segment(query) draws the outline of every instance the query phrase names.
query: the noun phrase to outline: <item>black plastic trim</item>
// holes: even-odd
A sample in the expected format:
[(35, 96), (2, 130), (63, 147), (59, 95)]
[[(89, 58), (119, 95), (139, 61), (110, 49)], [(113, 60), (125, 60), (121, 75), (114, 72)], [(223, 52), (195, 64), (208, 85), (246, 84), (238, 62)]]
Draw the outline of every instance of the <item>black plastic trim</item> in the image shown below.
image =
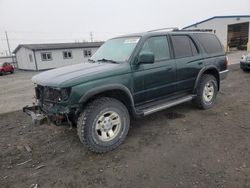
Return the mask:
[[(219, 78), (220, 79), (219, 72), (218, 68), (217, 67), (213, 65), (208, 65), (210, 66), (206, 66), (201, 69), (196, 79), (195, 84), (193, 89), (193, 93), (195, 93), (196, 90), (199, 82), (201, 78), (201, 77), (205, 71), (210, 70), (216, 70), (219, 77)], [(218, 83), (218, 90), (220, 86), (220, 80), (219, 80)]]

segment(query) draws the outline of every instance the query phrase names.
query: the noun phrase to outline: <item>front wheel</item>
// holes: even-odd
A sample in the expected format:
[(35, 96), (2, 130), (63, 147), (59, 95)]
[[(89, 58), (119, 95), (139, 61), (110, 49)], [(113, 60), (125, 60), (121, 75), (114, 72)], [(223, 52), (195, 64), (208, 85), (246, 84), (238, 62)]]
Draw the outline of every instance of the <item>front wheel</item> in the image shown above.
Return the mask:
[(197, 96), (194, 100), (195, 105), (202, 109), (208, 109), (212, 107), (214, 105), (215, 101), (218, 91), (218, 86), (216, 78), (212, 75), (204, 74), (201, 78), (199, 83), (197, 87)]
[(97, 99), (92, 102), (90, 102), (84, 110), (79, 116), (77, 124), (77, 130), (79, 138), (81, 142), (86, 144), (91, 151), (98, 153), (104, 153), (112, 150), (119, 146), (125, 139), (127, 135), (129, 129), (130, 123), (130, 119), (128, 111), (124, 104), (119, 101), (115, 99), (106, 97), (102, 97)]

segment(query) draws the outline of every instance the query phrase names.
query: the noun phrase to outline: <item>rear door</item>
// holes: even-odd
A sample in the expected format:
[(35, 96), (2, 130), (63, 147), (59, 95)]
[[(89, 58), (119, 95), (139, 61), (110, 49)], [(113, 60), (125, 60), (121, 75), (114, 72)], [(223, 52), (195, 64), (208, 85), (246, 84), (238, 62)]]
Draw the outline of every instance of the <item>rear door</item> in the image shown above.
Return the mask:
[(152, 64), (141, 64), (133, 66), (134, 76), (134, 88), (136, 101), (140, 102), (157, 100), (157, 98), (164, 97), (175, 92), (176, 88), (175, 81), (176, 83), (176, 69), (174, 61), (171, 57), (170, 53), (169, 42), (167, 36), (155, 36), (147, 39), (144, 43), (139, 53), (146, 52), (152, 52), (155, 57), (155, 62)]
[(188, 92), (192, 90), (194, 86), (195, 82), (196, 79), (199, 72), (202, 68), (204, 63), (203, 58), (197, 44), (196, 44), (194, 40), (190, 35), (181, 34), (171, 35), (172, 46), (173, 45), (174, 56), (176, 64), (177, 80), (177, 92)]

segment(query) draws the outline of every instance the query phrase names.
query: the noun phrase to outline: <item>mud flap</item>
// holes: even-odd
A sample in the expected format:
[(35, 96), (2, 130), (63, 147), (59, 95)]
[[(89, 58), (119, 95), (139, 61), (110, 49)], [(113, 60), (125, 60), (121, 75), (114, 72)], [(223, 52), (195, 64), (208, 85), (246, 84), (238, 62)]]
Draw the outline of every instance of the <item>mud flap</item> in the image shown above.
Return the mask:
[(30, 106), (32, 107), (27, 106), (23, 108), (23, 112), (30, 116), (31, 116), (32, 122), (35, 125), (39, 125), (44, 124), (47, 118), (45, 114), (41, 112), (40, 108), (38, 107), (40, 106)]

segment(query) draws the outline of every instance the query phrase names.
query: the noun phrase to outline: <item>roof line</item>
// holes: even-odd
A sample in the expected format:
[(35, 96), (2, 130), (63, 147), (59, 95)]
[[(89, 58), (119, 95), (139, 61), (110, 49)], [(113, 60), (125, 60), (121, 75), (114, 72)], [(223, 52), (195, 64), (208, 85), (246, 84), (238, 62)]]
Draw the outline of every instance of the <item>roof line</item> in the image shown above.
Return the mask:
[(181, 29), (186, 29), (193, 26), (203, 23), (209, 21), (213, 19), (222, 18), (235, 18), (239, 17), (242, 18), (246, 17), (250, 17), (250, 15), (230, 15), (226, 16), (217, 16), (211, 17), (202, 21), (196, 23), (185, 27)]
[[(102, 41), (98, 41), (100, 42), (81, 42), (73, 43), (75, 42), (69, 43), (51, 43), (33, 44), (19, 44), (15, 49), (13, 52), (15, 54), (19, 49), (23, 47), (32, 50), (43, 50), (56, 49), (69, 49), (80, 48), (97, 47), (101, 46), (104, 42)], [(38, 49), (33, 47), (36, 46), (41, 46)], [(66, 46), (68, 45), (74, 45), (72, 46)], [(82, 45), (87, 45), (85, 46), (80, 46)], [(54, 46), (53, 45), (57, 45), (59, 46)], [(50, 47), (52, 46), (53, 46), (54, 47)]]

